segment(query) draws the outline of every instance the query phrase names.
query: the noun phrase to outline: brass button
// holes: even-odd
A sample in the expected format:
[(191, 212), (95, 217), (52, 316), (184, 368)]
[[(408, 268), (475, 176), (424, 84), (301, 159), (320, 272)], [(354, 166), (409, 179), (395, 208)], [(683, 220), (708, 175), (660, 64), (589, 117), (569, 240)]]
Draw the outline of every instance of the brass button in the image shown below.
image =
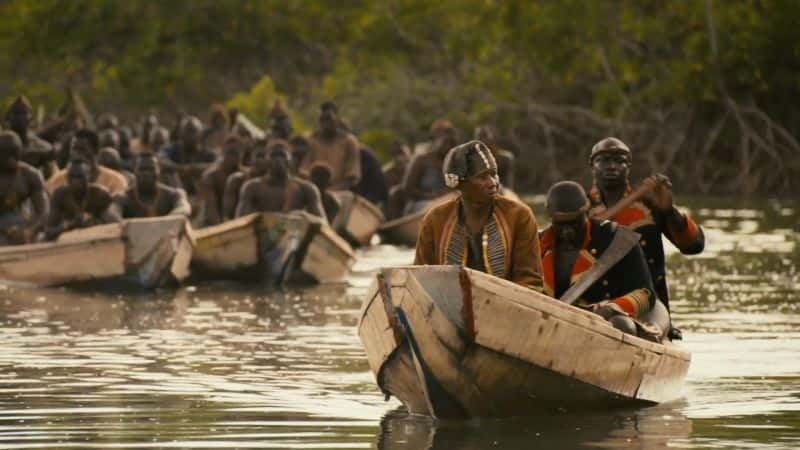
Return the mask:
[(643, 247), (646, 246), (646, 242), (644, 239), (640, 241), (640, 245)]
[(597, 250), (593, 248), (590, 251), (593, 255), (597, 253)]
[(610, 293), (607, 292), (605, 295), (605, 298), (610, 298)]
[(654, 259), (652, 258), (647, 261), (651, 264), (654, 264)]
[(608, 281), (607, 280), (603, 280), (602, 283), (605, 287), (606, 286), (608, 285)]

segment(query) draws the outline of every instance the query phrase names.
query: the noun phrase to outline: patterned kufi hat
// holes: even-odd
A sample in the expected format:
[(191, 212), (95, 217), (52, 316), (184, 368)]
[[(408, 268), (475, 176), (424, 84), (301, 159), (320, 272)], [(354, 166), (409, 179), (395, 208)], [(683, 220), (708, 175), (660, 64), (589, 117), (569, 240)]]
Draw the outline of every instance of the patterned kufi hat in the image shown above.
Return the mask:
[(491, 151), (485, 143), (477, 140), (474, 140), (455, 147), (448, 151), (443, 164), (443, 171), (446, 185), (451, 188), (456, 188), (460, 182), (465, 180), (470, 177), (480, 174), (488, 170), (497, 170), (497, 164)]

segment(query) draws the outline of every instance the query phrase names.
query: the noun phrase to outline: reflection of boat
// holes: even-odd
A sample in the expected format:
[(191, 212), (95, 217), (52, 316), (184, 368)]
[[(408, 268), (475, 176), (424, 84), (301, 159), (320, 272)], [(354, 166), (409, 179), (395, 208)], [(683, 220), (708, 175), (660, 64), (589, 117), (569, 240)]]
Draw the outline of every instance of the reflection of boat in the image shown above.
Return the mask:
[(654, 404), (677, 398), (690, 363), (690, 354), (671, 344), (661, 345), (621, 333), (598, 316), (501, 279), (478, 272), (451, 266), (421, 266), (384, 269), (377, 276), (362, 307), (358, 331), (377, 381), (384, 393), (394, 395), (413, 413), (445, 418), (515, 416), (556, 408), (593, 408), (627, 404)]
[[(445, 201), (450, 199), (457, 194), (450, 193), (430, 201), (417, 212), (395, 219), (385, 222), (379, 227), (379, 232), (383, 242), (390, 244), (412, 246), (416, 245), (417, 240), (423, 217), (429, 210)], [(520, 201), (519, 197), (510, 189), (504, 188), (501, 193), (505, 197)]]
[(128, 281), (146, 288), (158, 287), (172, 281), (180, 281), (187, 277), (192, 250), (186, 218), (177, 216), (153, 218), (131, 219), (119, 223), (107, 224), (63, 233), (56, 242), (25, 245), (0, 248), (0, 279), (43, 286), (62, 285), (111, 279)]
[(255, 213), (217, 225), (200, 229), (194, 231), (195, 245), (192, 267), (205, 278), (246, 278), (280, 283), (294, 279), (309, 279), (320, 282), (336, 281), (344, 277), (354, 257), (349, 245), (326, 225), (316, 218), (305, 213)]
[(336, 191), (332, 192), (341, 203), (340, 210), (333, 221), (332, 226), (339, 234), (343, 236), (354, 245), (365, 246), (369, 245), (372, 238), (381, 224), (385, 219), (380, 209), (375, 205), (364, 198), (349, 191)]

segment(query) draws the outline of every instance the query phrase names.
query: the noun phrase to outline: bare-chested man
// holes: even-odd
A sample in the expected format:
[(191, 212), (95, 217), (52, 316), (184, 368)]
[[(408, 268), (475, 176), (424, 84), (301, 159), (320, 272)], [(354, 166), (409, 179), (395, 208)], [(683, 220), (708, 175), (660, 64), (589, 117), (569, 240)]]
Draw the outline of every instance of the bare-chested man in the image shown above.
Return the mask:
[(129, 187), (135, 185), (135, 177), (132, 172), (129, 171), (123, 167), (123, 162), (118, 152), (114, 147), (106, 146), (101, 148), (98, 154), (97, 161), (100, 166), (113, 170), (123, 175), (126, 179)]
[(242, 187), (236, 216), (240, 217), (255, 212), (287, 212), (297, 210), (304, 210), (325, 220), (325, 214), (318, 189), (312, 184), (291, 175), (289, 170), (291, 157), (288, 142), (281, 140), (271, 140), (268, 146), (268, 169), (266, 175), (247, 181)]
[(121, 219), (112, 206), (112, 197), (107, 188), (99, 184), (90, 182), (91, 172), (91, 166), (87, 160), (80, 158), (70, 161), (67, 170), (67, 184), (58, 187), (53, 193), (51, 212), (48, 219), (45, 233), (47, 240), (55, 240), (61, 233), (71, 230), (120, 221)]
[(10, 106), (6, 115), (6, 123), (9, 129), (15, 132), (21, 140), (23, 148), (21, 156), (21, 160), (40, 170), (45, 178), (49, 177), (58, 170), (55, 151), (52, 145), (37, 136), (29, 128), (32, 115), (32, 107), (27, 98), (23, 96), (18, 96)]
[(283, 107), (281, 101), (276, 101), (269, 114), (268, 131), (268, 140), (273, 139), (280, 139), (289, 141), (292, 135), (293, 131), (290, 117)]
[(495, 157), (498, 167), (498, 176), (503, 187), (513, 189), (514, 183), (514, 154), (510, 151), (498, 148), (494, 133), (489, 126), (484, 125), (476, 128), (475, 133), (475, 139), (486, 143), (492, 151)]
[(267, 148), (268, 144), (264, 138), (256, 141), (251, 152), (250, 166), (242, 169), (230, 175), (227, 179), (224, 192), (223, 207), (223, 215), (225, 220), (229, 220), (235, 217), (239, 201), (239, 194), (244, 183), (251, 179), (260, 177), (266, 174), (269, 168), (269, 156)]
[(226, 220), (224, 213), (224, 199), (225, 189), (229, 176), (241, 170), (241, 159), (243, 151), (244, 143), (238, 136), (230, 135), (224, 142), (221, 159), (205, 171), (202, 176), (202, 191), (204, 206), (204, 223), (208, 226), (217, 224)]
[[(83, 129), (76, 132), (70, 143), (70, 161), (77, 159), (83, 159), (87, 161), (90, 167), (90, 182), (99, 184), (106, 187), (113, 196), (125, 192), (128, 186), (127, 179), (120, 173), (109, 168), (100, 166), (97, 162), (97, 158), (99, 151), (99, 139), (96, 133), (90, 130)], [(67, 177), (66, 170), (60, 170), (48, 180), (46, 186), (49, 192), (52, 193), (60, 186), (67, 184)]]
[(449, 120), (439, 119), (432, 125), (431, 129), (433, 140), (431, 147), (425, 152), (415, 155), (409, 164), (403, 186), (407, 201), (404, 210), (404, 214), (412, 214), (422, 209), (428, 202), (449, 192), (441, 169), (447, 152), (458, 144), (458, 132)]
[(224, 142), (228, 132), (228, 118), (225, 106), (220, 104), (214, 104), (210, 107), (209, 116), (209, 127), (203, 131), (203, 147), (217, 153), (221, 153)]
[(182, 190), (170, 187), (158, 182), (160, 169), (158, 157), (151, 153), (143, 153), (137, 156), (134, 171), (136, 178), (136, 186), (132, 187), (123, 195), (116, 198), (115, 203), (118, 212), (125, 218), (148, 217), (154, 217), (170, 215), (191, 215), (191, 207)]
[(322, 161), (332, 168), (332, 189), (349, 190), (355, 187), (361, 178), (360, 144), (354, 136), (341, 129), (338, 117), (334, 109), (329, 107), (324, 107), (321, 111), (319, 122), (320, 129), (309, 137), (310, 149), (300, 167), (300, 172), (307, 176), (310, 168), (314, 163)]
[(181, 121), (179, 142), (162, 150), (166, 170), (168, 164), (180, 177), (181, 185), (190, 196), (199, 193), (202, 174), (216, 159), (216, 154), (212, 151), (203, 147), (202, 142), (203, 125), (197, 117), (189, 116)]
[[(23, 145), (20, 138), (13, 131), (1, 131), (0, 136), (0, 245), (10, 245), (23, 244), (31, 241), (36, 232), (43, 227), (49, 211), (49, 201), (40, 172), (33, 167), (21, 161)], [(30, 211), (27, 215), (23, 213), (23, 203), (29, 200), (31, 205)]]

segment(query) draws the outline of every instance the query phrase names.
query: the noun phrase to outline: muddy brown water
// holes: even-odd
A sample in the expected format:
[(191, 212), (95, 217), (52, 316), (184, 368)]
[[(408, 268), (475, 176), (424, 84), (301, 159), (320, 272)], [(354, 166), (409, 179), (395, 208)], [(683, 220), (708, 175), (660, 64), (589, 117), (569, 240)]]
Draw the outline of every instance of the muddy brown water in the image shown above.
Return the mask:
[[(28, 289), (0, 285), (0, 448), (380, 448), (385, 449), (586, 448), (800, 448), (800, 205), (796, 202), (689, 199), (690, 210), (706, 229), (709, 248), (701, 257), (684, 258), (671, 252), (669, 259), (675, 320), (685, 332), (684, 344), (694, 355), (682, 400), (649, 408), (587, 413), (576, 411), (520, 419), (461, 422), (438, 422), (405, 414), (395, 399), (385, 402), (375, 385), (354, 329), (363, 293), (376, 266), (410, 263), (411, 250), (380, 246), (362, 253), (347, 284), (275, 291), (218, 281), (153, 293), (103, 293), (65, 289)], [(540, 198), (533, 199), (536, 210), (541, 210)]]

